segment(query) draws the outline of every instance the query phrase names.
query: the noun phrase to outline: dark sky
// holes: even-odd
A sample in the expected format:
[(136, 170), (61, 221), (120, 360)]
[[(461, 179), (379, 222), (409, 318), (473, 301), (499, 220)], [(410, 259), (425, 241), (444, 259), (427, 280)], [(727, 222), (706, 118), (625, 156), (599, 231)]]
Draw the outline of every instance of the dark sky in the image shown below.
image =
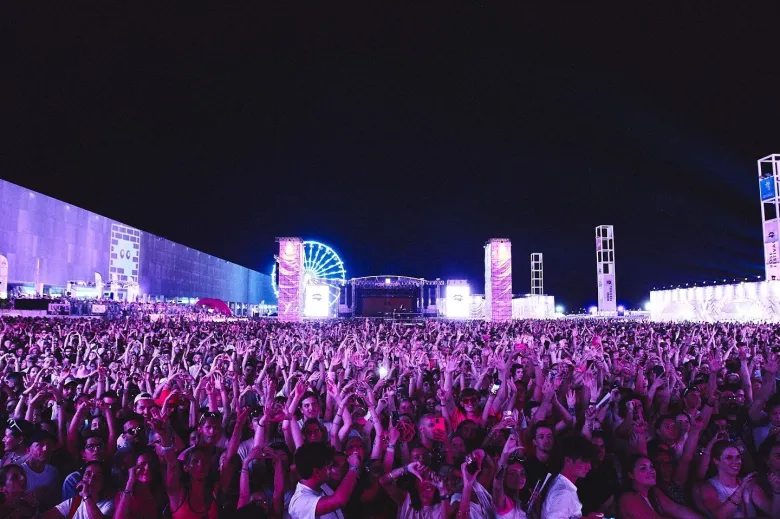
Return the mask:
[(490, 237), (512, 238), (515, 293), (529, 292), (529, 253), (545, 253), (545, 288), (570, 310), (593, 303), (596, 295), (594, 225), (615, 225), (618, 301), (638, 307), (654, 286), (760, 275), (763, 269), (756, 159), (780, 150), (780, 73), (777, 14), (750, 2), (717, 12), (710, 3), (665, 9), (662, 3), (589, 4), (588, 9), (522, 7), (500, 10), (470, 2), (458, 8), (421, 2), (370, 2), (348, 9), (328, 3), (307, 7), (259, 7), (251, 12), (220, 2), (208, 11), (173, 8), (144, 12), (111, 2), (95, 3), (87, 13), (61, 2), (48, 12), (27, 1), (24, 12), (0, 12), (3, 43), (0, 177), (260, 271), (270, 271), (277, 235), (320, 239), (340, 252), (350, 276), (392, 273), (431, 278), (468, 278), (479, 293), (483, 288), (483, 243)]

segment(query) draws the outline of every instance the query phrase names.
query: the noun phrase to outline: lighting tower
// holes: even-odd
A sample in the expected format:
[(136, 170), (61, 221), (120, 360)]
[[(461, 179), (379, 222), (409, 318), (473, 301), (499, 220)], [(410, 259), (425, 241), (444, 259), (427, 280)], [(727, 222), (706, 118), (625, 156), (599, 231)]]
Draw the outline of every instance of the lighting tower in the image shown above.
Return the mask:
[(778, 182), (780, 178), (780, 154), (773, 154), (758, 160), (758, 167), (764, 247), (765, 265), (765, 277), (766, 281), (780, 280), (780, 262), (778, 218), (780, 214), (780, 200), (778, 196)]
[(544, 295), (543, 280), (543, 253), (531, 253), (531, 295)]
[(597, 270), (598, 298), (598, 313), (607, 315), (616, 314), (615, 265), (614, 246), (614, 230), (612, 225), (600, 225), (595, 228), (596, 234)]

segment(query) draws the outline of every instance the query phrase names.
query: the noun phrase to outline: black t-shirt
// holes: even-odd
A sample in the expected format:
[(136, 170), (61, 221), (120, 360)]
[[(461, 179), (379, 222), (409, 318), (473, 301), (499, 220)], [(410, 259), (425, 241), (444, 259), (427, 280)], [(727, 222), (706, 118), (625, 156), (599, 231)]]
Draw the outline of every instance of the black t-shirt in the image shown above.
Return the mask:
[(578, 495), (583, 507), (582, 509), (583, 515), (599, 511), (600, 507), (612, 496), (616, 496), (620, 491), (620, 483), (618, 477), (618, 469), (609, 457), (602, 462), (592, 468), (584, 479), (580, 479), (577, 483), (578, 491)]
[(545, 462), (540, 461), (535, 455), (527, 459), (525, 463), (525, 467), (527, 479), (526, 488), (528, 492), (532, 492), (538, 480), (543, 482), (548, 473), (553, 474), (554, 473), (549, 461)]

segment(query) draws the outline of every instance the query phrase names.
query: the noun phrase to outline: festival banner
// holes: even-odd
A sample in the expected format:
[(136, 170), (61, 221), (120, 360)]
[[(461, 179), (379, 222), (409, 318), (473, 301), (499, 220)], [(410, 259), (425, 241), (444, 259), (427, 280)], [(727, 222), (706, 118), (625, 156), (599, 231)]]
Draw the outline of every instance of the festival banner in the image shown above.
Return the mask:
[(486, 285), (485, 292), (485, 319), (489, 321), (508, 321), (512, 319), (512, 281), (511, 258), (511, 242), (506, 239), (491, 239), (485, 246)]
[(278, 238), (280, 249), (278, 274), (279, 278), (278, 315), (280, 321), (289, 322), (296, 322), (301, 321), (303, 312), (304, 282), (303, 278), (304, 268), (304, 246), (301, 238)]
[(767, 176), (769, 177), (762, 178), (759, 183), (760, 187), (760, 192), (762, 201), (770, 200), (776, 196), (776, 185), (775, 180), (773, 176)]

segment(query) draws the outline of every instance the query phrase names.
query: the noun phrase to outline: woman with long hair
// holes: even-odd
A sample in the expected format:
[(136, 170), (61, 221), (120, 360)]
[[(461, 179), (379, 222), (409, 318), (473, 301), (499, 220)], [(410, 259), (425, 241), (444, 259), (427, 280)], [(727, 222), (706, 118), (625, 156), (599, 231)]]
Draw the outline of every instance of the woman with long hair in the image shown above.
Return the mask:
[(11, 464), (0, 467), (0, 493), (3, 497), (0, 507), (0, 519), (19, 519), (30, 518), (35, 515), (35, 506), (31, 499), (32, 497), (27, 490), (27, 478), (23, 468), (19, 465)]
[(780, 517), (780, 494), (773, 494), (772, 498), (768, 497), (757, 483), (756, 474), (752, 473), (740, 478), (740, 472), (742, 468), (742, 455), (739, 449), (733, 444), (727, 441), (718, 441), (713, 447), (711, 455), (715, 475), (700, 485), (698, 489), (698, 495), (694, 494), (703, 510), (711, 517), (719, 519), (746, 518), (758, 516), (758, 510), (772, 517)]
[[(450, 508), (450, 498), (444, 481), (429, 468), (417, 461), (400, 468), (390, 471), (380, 478), (380, 483), (387, 493), (399, 507), (397, 519), (414, 519), (445, 518), (449, 516)], [(400, 485), (394, 484), (399, 480)]]
[(114, 519), (159, 519), (162, 515), (167, 503), (167, 498), (163, 489), (161, 474), (162, 470), (158, 457), (153, 451), (142, 451), (135, 459), (128, 472), (128, 478), (124, 488), (116, 497)]
[(525, 519), (526, 515), (520, 495), (526, 485), (527, 477), (524, 463), (512, 456), (522, 451), (523, 447), (518, 434), (511, 434), (504, 445), (503, 449), (498, 461), (498, 468), (493, 482), (492, 495), (495, 506), (496, 516), (503, 519)]
[(165, 486), (172, 519), (217, 519), (219, 508), (217, 502), (218, 490), (211, 477), (212, 461), (212, 450), (206, 447), (194, 447), (186, 450), (181, 465), (175, 451), (174, 435), (169, 431), (166, 415), (161, 415), (156, 409), (152, 411), (150, 423), (153, 430), (161, 439), (160, 447), (165, 461)]
[(636, 455), (628, 466), (627, 479), (629, 486), (629, 490), (623, 493), (618, 500), (618, 517), (630, 519), (655, 519), (665, 517), (672, 517), (678, 519), (700, 519), (701, 516), (684, 506), (678, 504), (657, 487), (657, 479), (656, 470), (651, 460), (643, 455)]

